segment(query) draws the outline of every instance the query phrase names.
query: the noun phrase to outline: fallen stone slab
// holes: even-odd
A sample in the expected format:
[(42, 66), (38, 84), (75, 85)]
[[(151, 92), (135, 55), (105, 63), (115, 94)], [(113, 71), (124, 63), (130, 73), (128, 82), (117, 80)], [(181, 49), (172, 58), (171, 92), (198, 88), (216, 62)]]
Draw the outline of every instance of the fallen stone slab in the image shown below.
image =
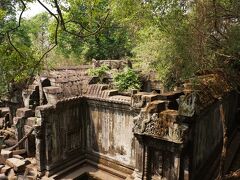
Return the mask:
[(32, 110), (27, 108), (20, 108), (18, 109), (17, 109), (16, 113), (16, 117), (27, 117), (25, 118), (33, 116), (34, 114)]
[(18, 155), (13, 155), (13, 158), (16, 158), (22, 160), (24, 159), (22, 156)]
[(8, 113), (10, 113), (10, 108), (8, 107), (3, 107), (1, 108), (0, 109), (2, 118), (3, 117)]
[(7, 165), (6, 165), (1, 169), (1, 173), (2, 173), (6, 174), (10, 171), (11, 167)]
[(19, 172), (24, 171), (25, 167), (25, 162), (22, 160), (15, 158), (10, 158), (6, 160), (6, 164), (14, 169), (14, 171)]
[(8, 139), (3, 142), (9, 147), (14, 146), (17, 142), (17, 140), (13, 139)]
[(26, 153), (26, 149), (18, 149), (20, 150), (15, 150), (11, 151), (13, 152), (13, 155), (18, 155), (25, 154)]
[(6, 161), (0, 154), (0, 164), (5, 164), (5, 160)]
[(31, 164), (31, 162), (27, 159), (23, 159), (23, 160), (25, 164), (25, 166)]
[(9, 173), (8, 174), (8, 178), (11, 179), (15, 179), (16, 177), (16, 175), (13, 169), (10, 169)]
[(1, 173), (1, 169), (6, 165), (1, 164), (0, 167), (0, 171)]
[(11, 153), (13, 152), (5, 149), (2, 149), (1, 151), (1, 155), (5, 160), (12, 157), (13, 154)]

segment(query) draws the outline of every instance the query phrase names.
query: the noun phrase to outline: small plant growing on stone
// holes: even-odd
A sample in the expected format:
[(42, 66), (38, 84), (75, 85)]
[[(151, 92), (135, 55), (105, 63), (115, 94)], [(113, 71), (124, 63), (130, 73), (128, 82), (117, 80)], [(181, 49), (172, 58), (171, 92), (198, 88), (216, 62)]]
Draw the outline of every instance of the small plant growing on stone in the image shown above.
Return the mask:
[(141, 87), (141, 83), (139, 79), (139, 77), (136, 73), (136, 72), (129, 68), (123, 68), (125, 69), (121, 72), (117, 73), (114, 77), (113, 81), (115, 86), (121, 91), (126, 91), (132, 89), (140, 89)]
[(103, 65), (99, 67), (92, 68), (88, 70), (88, 74), (91, 76), (95, 76), (99, 78), (101, 83), (102, 81), (103, 83), (103, 78), (106, 76), (108, 71), (110, 70), (108, 66), (107, 65)]

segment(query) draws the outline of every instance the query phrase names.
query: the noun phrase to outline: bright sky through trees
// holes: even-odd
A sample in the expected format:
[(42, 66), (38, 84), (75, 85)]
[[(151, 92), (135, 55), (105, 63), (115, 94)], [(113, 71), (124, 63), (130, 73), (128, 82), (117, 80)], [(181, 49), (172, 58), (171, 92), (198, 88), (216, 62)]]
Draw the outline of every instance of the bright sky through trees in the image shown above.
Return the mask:
[[(47, 11), (37, 2), (33, 3), (31, 3), (27, 4), (27, 10), (23, 13), (23, 17), (26, 18), (30, 18), (42, 12)], [(46, 5), (48, 8), (52, 10), (52, 8), (47, 5)]]

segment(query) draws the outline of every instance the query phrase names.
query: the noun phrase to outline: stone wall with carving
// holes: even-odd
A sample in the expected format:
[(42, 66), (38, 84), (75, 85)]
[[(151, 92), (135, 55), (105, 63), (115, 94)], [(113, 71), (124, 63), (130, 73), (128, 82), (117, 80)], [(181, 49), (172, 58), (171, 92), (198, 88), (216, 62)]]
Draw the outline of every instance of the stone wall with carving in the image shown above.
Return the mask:
[(39, 165), (44, 163), (44, 167), (39, 168), (43, 171), (47, 170), (50, 175), (78, 161), (89, 159), (95, 163), (99, 163), (100, 159), (103, 159), (104, 164), (113, 163), (113, 168), (121, 165), (130, 170), (126, 171), (129, 172), (134, 169), (135, 163), (135, 146), (136, 140), (132, 132), (133, 124), (133, 118), (130, 109), (130, 104), (126, 103), (109, 101), (104, 100), (100, 101), (95, 99), (88, 99), (84, 97), (79, 97), (77, 98), (72, 98), (59, 101), (55, 106), (51, 105), (38, 106), (36, 110), (37, 124), (41, 127), (42, 133), (42, 140), (37, 151), (44, 148), (44, 151), (40, 154), (44, 156), (42, 159), (39, 157)]
[[(110, 89), (109, 84), (96, 84), (86, 74), (86, 68), (74, 70), (62, 70), (50, 73), (44, 77), (50, 80), (51, 86), (42, 87), (47, 104), (36, 107), (35, 112), (35, 117), (27, 116), (15, 118), (15, 122), (20, 138), (24, 135), (23, 129), (28, 125), (35, 128), (34, 135), (35, 135), (36, 155), (38, 170), (42, 172), (47, 171), (49, 176), (73, 165), (79, 166), (87, 163), (98, 167), (111, 168), (115, 171), (107, 171), (117, 174), (117, 172), (125, 173), (126, 177), (137, 180), (144, 179), (166, 179), (170, 180), (185, 179), (194, 179), (202, 173), (210, 173), (209, 163), (215, 162), (219, 156), (222, 138), (221, 116), (219, 108), (223, 107), (224, 114), (229, 134), (236, 129), (236, 115), (239, 95), (234, 91), (229, 82), (221, 75), (210, 75), (199, 77), (200, 84), (193, 89), (183, 89), (179, 91), (160, 93), (139, 92), (134, 89), (130, 92), (120, 93), (116, 90)], [(18, 112), (32, 112), (36, 106), (32, 103), (31, 109), (23, 109)], [(26, 101), (33, 99), (32, 92), (25, 97)]]

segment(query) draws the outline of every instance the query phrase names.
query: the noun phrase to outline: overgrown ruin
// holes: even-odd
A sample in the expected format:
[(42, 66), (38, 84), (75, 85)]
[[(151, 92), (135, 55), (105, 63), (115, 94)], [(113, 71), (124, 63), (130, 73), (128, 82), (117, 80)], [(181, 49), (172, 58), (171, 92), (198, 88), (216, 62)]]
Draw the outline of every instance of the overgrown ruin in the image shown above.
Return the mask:
[[(218, 173), (223, 141), (223, 134), (222, 119), (226, 123), (229, 140), (228, 145), (228, 156), (223, 171), (228, 172), (237, 147), (231, 148), (240, 132), (237, 128), (240, 108), (239, 95), (232, 84), (222, 72), (218, 72), (199, 76), (196, 84), (188, 82), (184, 84), (184, 87), (172, 92), (162, 92), (160, 88), (156, 88), (156, 82), (150, 80), (146, 82), (143, 88), (147, 92), (142, 92), (135, 90), (125, 93), (112, 89), (110, 85), (97, 83), (97, 77), (91, 77), (87, 75), (88, 64), (79, 67), (59, 69), (44, 73), (31, 85), (23, 91), (24, 107), (17, 109), (16, 116), (12, 118), (9, 108), (0, 108), (1, 122), (3, 129), (1, 139), (2, 148), (1, 157), (1, 175), (21, 179), (27, 178), (32, 179), (87, 179), (88, 174), (97, 179), (109, 180), (114, 179), (154, 179), (179, 180), (198, 179), (213, 179)], [(10, 148), (26, 136), (26, 141), (15, 148)], [(112, 69), (121, 67), (109, 61)], [(106, 82), (111, 82), (111, 78), (107, 77)]]

